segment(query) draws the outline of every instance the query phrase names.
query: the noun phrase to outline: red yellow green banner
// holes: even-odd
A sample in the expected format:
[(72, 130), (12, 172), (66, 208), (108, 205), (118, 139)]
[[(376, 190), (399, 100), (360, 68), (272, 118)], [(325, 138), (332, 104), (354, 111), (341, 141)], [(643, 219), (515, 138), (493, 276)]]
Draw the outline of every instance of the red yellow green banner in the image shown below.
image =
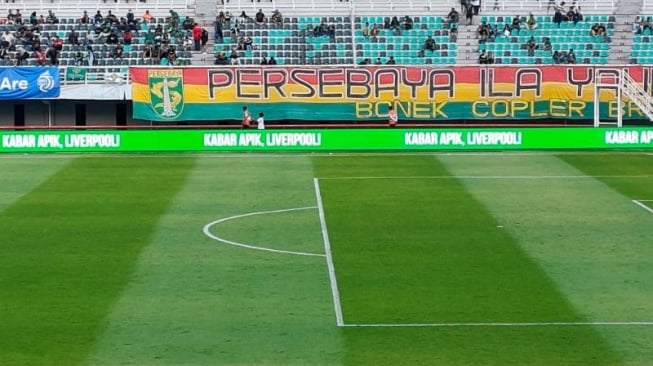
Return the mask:
[[(603, 81), (614, 79), (618, 69), (601, 67), (599, 75), (594, 66), (497, 66), (489, 67), (467, 66), (443, 68), (382, 66), (376, 67), (238, 67), (131, 68), (134, 118), (157, 121), (212, 120), (239, 120), (242, 112), (242, 106), (248, 106), (253, 116), (262, 111), (268, 120), (338, 121), (369, 121), (387, 118), (389, 105), (397, 110), (400, 121), (429, 121), (438, 122), (462, 120), (511, 120), (556, 119), (589, 120), (593, 118), (594, 98), (594, 80), (598, 74)], [(607, 87), (600, 90), (599, 99), (602, 118), (615, 118), (618, 113), (615, 88)], [(638, 66), (627, 66), (630, 76), (650, 92), (653, 81), (653, 68)], [(645, 119), (635, 104), (626, 101), (623, 112), (627, 119)]]

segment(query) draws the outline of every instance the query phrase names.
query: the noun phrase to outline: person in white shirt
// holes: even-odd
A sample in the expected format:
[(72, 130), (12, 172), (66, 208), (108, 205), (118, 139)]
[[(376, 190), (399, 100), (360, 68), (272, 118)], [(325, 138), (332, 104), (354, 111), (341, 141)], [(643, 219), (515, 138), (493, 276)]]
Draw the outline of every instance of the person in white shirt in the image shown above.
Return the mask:
[(257, 119), (257, 129), (261, 130), (265, 129), (264, 120), (264, 115), (261, 111)]

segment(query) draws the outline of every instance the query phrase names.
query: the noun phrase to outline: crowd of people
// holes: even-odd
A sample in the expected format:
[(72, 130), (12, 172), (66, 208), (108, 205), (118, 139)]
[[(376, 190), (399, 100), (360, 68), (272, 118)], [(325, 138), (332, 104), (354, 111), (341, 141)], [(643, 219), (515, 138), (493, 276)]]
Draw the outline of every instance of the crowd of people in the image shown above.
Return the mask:
[(76, 65), (94, 66), (99, 58), (95, 53), (93, 45), (103, 45), (102, 49), (107, 51), (105, 57), (115, 60), (122, 60), (131, 48), (134, 39), (139, 36), (139, 31), (147, 29), (144, 39), (146, 45), (144, 50), (139, 56), (144, 59), (151, 59), (155, 62), (166, 65), (179, 63), (178, 50), (190, 51), (192, 49), (198, 51), (203, 49), (208, 41), (208, 32), (197, 24), (192, 18), (188, 17), (182, 21), (178, 13), (171, 9), (164, 24), (158, 23), (153, 27), (154, 17), (147, 9), (139, 18), (130, 8), (124, 16), (118, 18), (110, 9), (104, 15), (100, 9), (92, 16), (85, 10), (75, 22), (75, 27), (67, 31), (65, 40), (57, 35), (43, 38), (43, 28), (49, 24), (59, 24), (59, 19), (51, 9), (46, 16), (38, 16), (34, 11), (28, 18), (24, 18), (18, 9), (9, 11), (6, 22), (10, 29), (4, 32), (0, 39), (0, 59), (13, 60), (14, 65), (24, 65), (28, 59), (34, 59), (35, 65), (59, 65), (64, 44), (70, 45), (73, 53), (72, 62)]

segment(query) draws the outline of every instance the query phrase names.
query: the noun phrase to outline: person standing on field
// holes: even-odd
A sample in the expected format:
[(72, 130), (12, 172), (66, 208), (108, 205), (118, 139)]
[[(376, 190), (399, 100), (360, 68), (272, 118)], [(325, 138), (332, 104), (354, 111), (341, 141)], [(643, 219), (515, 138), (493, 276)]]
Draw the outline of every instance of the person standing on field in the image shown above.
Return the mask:
[(396, 111), (393, 106), (389, 106), (388, 121), (388, 126), (391, 127), (396, 127), (398, 120), (398, 116)]
[(264, 116), (264, 115), (261, 111), (257, 119), (257, 129), (261, 130), (265, 129)]
[(243, 109), (242, 120), (241, 124), (244, 129), (249, 128), (251, 124), (251, 117), (249, 112), (247, 106), (243, 106), (242, 111)]

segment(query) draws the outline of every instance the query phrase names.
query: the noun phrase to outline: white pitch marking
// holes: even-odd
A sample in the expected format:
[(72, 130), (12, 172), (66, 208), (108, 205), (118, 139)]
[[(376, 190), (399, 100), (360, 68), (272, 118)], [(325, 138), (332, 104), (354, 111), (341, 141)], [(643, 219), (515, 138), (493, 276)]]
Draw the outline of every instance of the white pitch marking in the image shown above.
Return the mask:
[(653, 213), (653, 208), (652, 208), (642, 202), (652, 202), (653, 200), (632, 200), (633, 203), (639, 206), (647, 211), (651, 213)]
[(464, 175), (460, 176), (455, 176), (443, 175), (441, 176), (377, 176), (327, 177), (321, 177), (322, 180), (363, 180), (386, 179), (467, 179), (475, 179), (479, 180), (486, 179), (508, 179), (583, 179), (606, 178), (634, 179), (639, 178), (646, 179), (653, 178), (651, 175), (599, 175), (595, 176), (587, 175), (551, 175), (547, 176), (527, 175), (516, 175), (494, 176), (468, 176)]
[(317, 204), (320, 220), (321, 228), (324, 244), (329, 275), (331, 287), (337, 326), (342, 327), (344, 324), (341, 304), (334, 264), (333, 262), (329, 238), (328, 234), (323, 206), (319, 184), (318, 177), (313, 178)]
[(300, 252), (294, 251), (280, 250), (246, 244), (228, 240), (215, 235), (210, 232), (210, 228), (215, 225), (231, 220), (252, 216), (259, 215), (304, 210), (313, 209), (318, 208), (315, 206), (308, 207), (305, 207), (286, 209), (266, 211), (255, 212), (244, 214), (227, 217), (219, 220), (214, 221), (205, 225), (203, 231), (205, 235), (213, 239), (227, 244), (245, 248), (264, 251), (284, 254), (288, 254), (304, 256), (312, 256), (325, 257), (326, 254)]
[(467, 323), (429, 323), (383, 324), (343, 324), (344, 327), (438, 327), (442, 328), (451, 327), (534, 327), (557, 326), (653, 326), (653, 321), (616, 322), (607, 322), (598, 321), (594, 322), (489, 322)]

